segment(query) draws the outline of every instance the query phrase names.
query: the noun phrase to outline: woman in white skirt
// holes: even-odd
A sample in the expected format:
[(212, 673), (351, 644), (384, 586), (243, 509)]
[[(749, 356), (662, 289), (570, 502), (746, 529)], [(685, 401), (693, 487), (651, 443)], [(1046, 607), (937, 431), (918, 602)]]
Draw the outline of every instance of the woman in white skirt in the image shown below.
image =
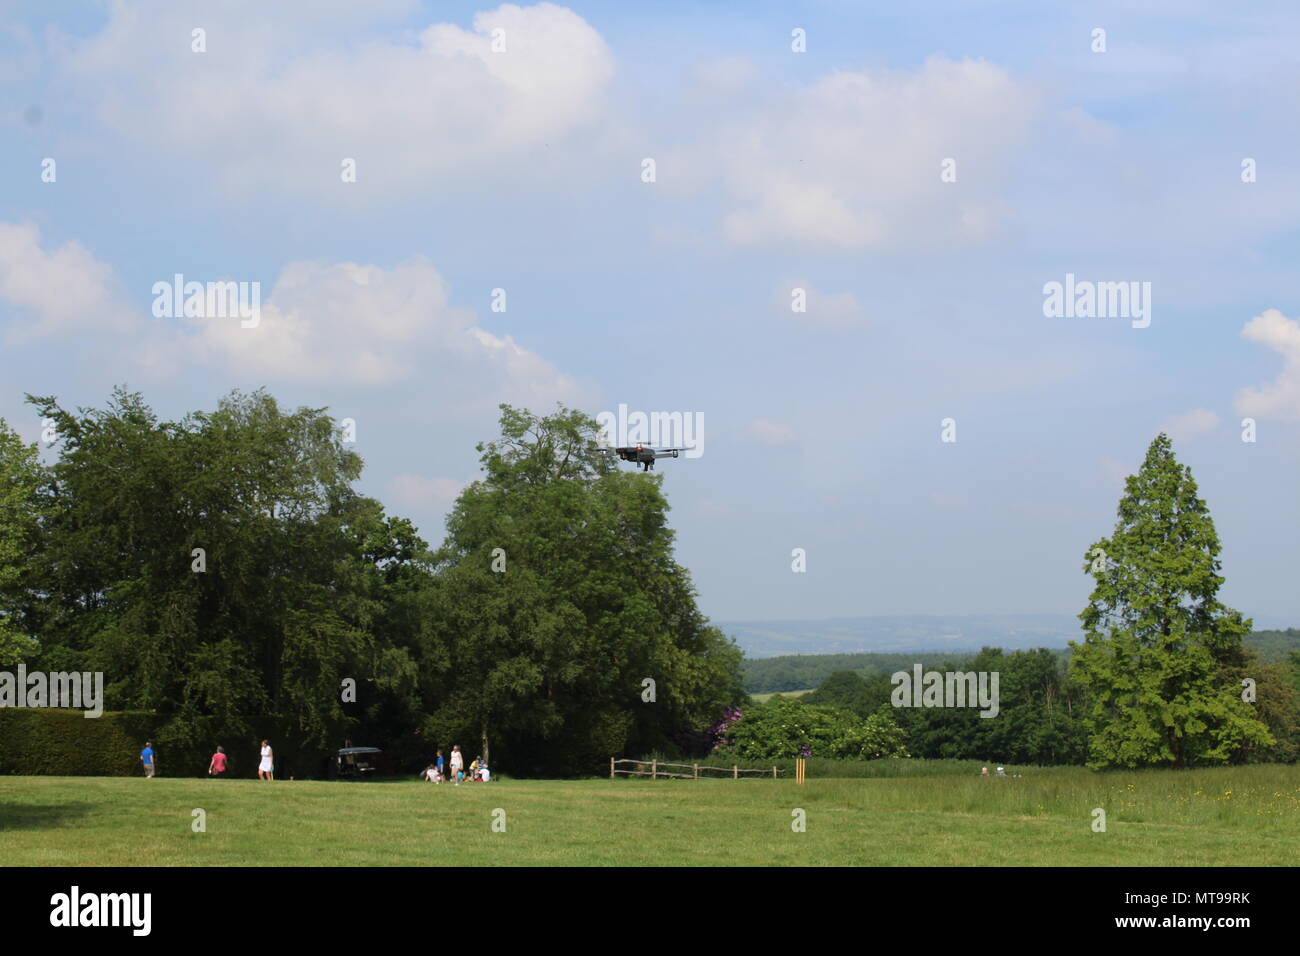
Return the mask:
[(261, 741), (261, 760), (259, 765), (258, 774), (259, 780), (273, 781), (273, 752), (267, 740)]

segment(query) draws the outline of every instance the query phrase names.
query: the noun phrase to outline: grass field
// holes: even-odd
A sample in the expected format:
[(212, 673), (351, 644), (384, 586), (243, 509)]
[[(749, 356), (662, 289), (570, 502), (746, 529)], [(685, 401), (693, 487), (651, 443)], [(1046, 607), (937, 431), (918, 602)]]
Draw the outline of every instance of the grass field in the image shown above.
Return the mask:
[(797, 698), (813, 692), (814, 688), (779, 692), (763, 693), (751, 695), (751, 699), (760, 703), (768, 701), (773, 697), (779, 694), (784, 697)]
[[(1097, 774), (1078, 768), (1026, 769), (1024, 778), (983, 780), (969, 776), (810, 780), (802, 788), (790, 781), (505, 780), (456, 787), (407, 781), (361, 783), (222, 781), (179, 779), (0, 777), (0, 859), (7, 865), (309, 865), (564, 865), (708, 865), (731, 864), (862, 865), (1295, 865), (1300, 858), (1300, 767), (1263, 766), (1182, 772), (1162, 771)], [(1092, 810), (1107, 810), (1107, 833), (1092, 832)], [(194, 808), (206, 810), (206, 833), (192, 832)], [(806, 810), (806, 832), (792, 832), (793, 809)], [(505, 832), (492, 831), (497, 808), (505, 811)]]

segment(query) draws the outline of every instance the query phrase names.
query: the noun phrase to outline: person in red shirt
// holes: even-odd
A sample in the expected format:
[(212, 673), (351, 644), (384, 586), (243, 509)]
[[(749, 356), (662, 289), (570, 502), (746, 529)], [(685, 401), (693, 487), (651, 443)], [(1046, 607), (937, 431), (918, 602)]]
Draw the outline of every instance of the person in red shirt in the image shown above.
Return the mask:
[(211, 759), (208, 771), (209, 776), (216, 778), (223, 778), (226, 770), (227, 758), (222, 747), (218, 746)]

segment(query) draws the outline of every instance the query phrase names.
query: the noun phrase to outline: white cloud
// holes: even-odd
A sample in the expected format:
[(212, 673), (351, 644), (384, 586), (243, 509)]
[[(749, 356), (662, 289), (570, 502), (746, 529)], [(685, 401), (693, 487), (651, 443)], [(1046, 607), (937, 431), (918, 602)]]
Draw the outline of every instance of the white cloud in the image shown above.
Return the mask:
[[(866, 324), (866, 318), (856, 296), (851, 292), (825, 293), (815, 288), (807, 280), (791, 280), (778, 287), (776, 294), (776, 303), (779, 314), (786, 319), (811, 328), (834, 330), (853, 328)], [(805, 312), (794, 311), (794, 291), (798, 289), (803, 289)]]
[(502, 400), (539, 408), (560, 401), (580, 405), (592, 398), (576, 382), (538, 354), (477, 325), (473, 311), (450, 305), (447, 282), (427, 260), (415, 257), (390, 269), (351, 263), (292, 262), (286, 265), (261, 305), (259, 322), (245, 329), (240, 318), (154, 318), (145, 316), (143, 304), (128, 307), (114, 292), (119, 283), (112, 269), (71, 240), (51, 252), (43, 251), (36, 226), (0, 223), (0, 304), (14, 313), (3, 328), (6, 343), (25, 343), (42, 336), (75, 336), (115, 369), (170, 378), (204, 365), (272, 384), (291, 380), (381, 386), (419, 378), (427, 395), (467, 414), (493, 408)]
[(1236, 410), (1242, 415), (1259, 418), (1275, 418), (1286, 421), (1300, 420), (1300, 320), (1286, 318), (1278, 309), (1270, 309), (1250, 320), (1242, 329), (1242, 336), (1276, 351), (1284, 358), (1283, 367), (1274, 381), (1262, 387), (1247, 386), (1239, 392), (1235, 404)]
[(1219, 418), (1214, 412), (1204, 409), (1194, 409), (1172, 418), (1161, 429), (1175, 442), (1190, 442), (1212, 431), (1219, 424)]
[[(305, 44), (297, 12), (268, 4), (204, 7), (200, 14), (169, 4), (112, 4), (105, 30), (85, 41), (64, 37), (60, 64), (70, 85), (93, 93), (102, 122), (150, 149), (216, 164), (223, 182), (236, 187), (263, 185), (318, 192), (341, 189), (340, 164), (344, 156), (357, 159), (358, 185), (381, 191), (420, 187), (459, 173), (478, 173), (533, 148), (548, 147), (601, 116), (605, 90), (614, 73), (613, 59), (601, 36), (576, 13), (548, 2), (526, 7), (508, 4), (475, 15), (471, 29), (438, 22), (417, 33), (366, 41), (317, 35)], [(197, 23), (207, 30), (207, 53), (192, 53), (189, 34)], [(494, 30), (505, 44), (504, 52), (493, 52)]]
[(254, 328), (243, 328), (237, 318), (187, 320), (193, 332), (196, 356), (218, 357), (254, 373), (293, 379), (317, 380), (332, 379), (361, 384), (377, 384), (409, 377), (414, 369), (413, 343), (422, 338), (448, 347), (474, 323), (471, 312), (449, 307), (445, 282), (427, 262), (416, 258), (388, 270), (350, 263), (328, 264), (297, 262), (286, 265), (261, 308), (260, 322)]
[(688, 97), (697, 104), (707, 106), (719, 106), (749, 93), (759, 78), (758, 68), (754, 62), (746, 57), (732, 56), (698, 62), (692, 67), (689, 74)]
[[(793, 242), (847, 248), (945, 244), (984, 240), (999, 228), (1005, 209), (999, 193), (1000, 174), (1023, 137), (1036, 105), (1034, 97), (997, 67), (983, 61), (930, 58), (919, 71), (836, 72), (807, 87), (771, 101), (760, 110), (724, 128), (700, 153), (715, 155), (731, 205), (722, 222), (725, 235), (735, 243)], [(941, 163), (948, 158), (956, 160), (957, 182), (947, 184), (940, 179)]]
[(749, 424), (748, 429), (750, 436), (762, 444), (772, 446), (786, 445), (793, 444), (796, 440), (796, 434), (793, 428), (787, 425), (763, 419), (757, 419)]
[(42, 250), (38, 226), (32, 223), (0, 223), (0, 300), (12, 307), (18, 315), (5, 326), (5, 342), (10, 345), (26, 343), (43, 337), (64, 338), (94, 330), (120, 332), (128, 331), (134, 324), (118, 297), (111, 267), (101, 262), (76, 241), (68, 241), (50, 251)]
[(575, 382), (537, 354), (519, 346), (510, 336), (498, 336), (476, 325), (473, 312), (449, 304), (447, 283), (426, 259), (416, 257), (390, 269), (352, 263), (293, 262), (285, 266), (262, 307), (258, 325), (244, 329), (238, 319), (181, 319), (192, 332), (189, 352), (194, 360), (217, 362), (269, 380), (333, 381), (376, 387), (419, 377), (433, 394), (466, 402), (514, 400), (533, 407), (577, 399), (581, 393)]
[(1113, 147), (1119, 143), (1119, 132), (1114, 126), (1098, 119), (1080, 107), (1072, 107), (1060, 111), (1055, 118), (1058, 125), (1086, 147)]

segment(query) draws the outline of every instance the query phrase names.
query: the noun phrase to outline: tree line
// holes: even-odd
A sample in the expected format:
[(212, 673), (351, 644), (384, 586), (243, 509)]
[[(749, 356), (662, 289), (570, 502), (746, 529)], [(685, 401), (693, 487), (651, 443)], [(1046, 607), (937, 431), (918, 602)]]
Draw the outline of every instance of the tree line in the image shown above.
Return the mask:
[(31, 671), (103, 671), (109, 709), (166, 715), (165, 737), (180, 743), (215, 732), (238, 735), (258, 717), (285, 718), (321, 753), (350, 740), (372, 742), (412, 762), (454, 741), (491, 756), (516, 773), (584, 773), (617, 750), (670, 746), (676, 736), (708, 725), (742, 697), (739, 650), (698, 612), (691, 577), (674, 559), (666, 503), (656, 477), (619, 472), (598, 449), (594, 420), (567, 408), (543, 417), (502, 405), (500, 438), (478, 445), (484, 474), (455, 501), (441, 546), (429, 546), (411, 522), (354, 489), (364, 464), (325, 409), (283, 410), (267, 392), (231, 393), (214, 410), (163, 421), (138, 394), (118, 388), (104, 408), (67, 410), (52, 397), (27, 397), (58, 434), (57, 459), (49, 464), (0, 421), (0, 668), (23, 661)]
[(659, 476), (620, 471), (598, 445), (595, 420), (563, 406), (545, 417), (502, 405), (499, 437), (477, 445), (483, 474), (455, 500), (441, 545), (429, 546), (413, 524), (355, 489), (364, 465), (326, 409), (283, 410), (267, 392), (231, 393), (213, 410), (162, 421), (138, 393), (117, 389), (103, 409), (65, 410), (53, 396), (27, 398), (58, 434), (58, 453), (51, 464), (0, 420), (0, 668), (103, 672), (108, 709), (160, 715), (165, 739), (187, 746), (220, 734), (239, 736), (273, 718), (322, 754), (348, 740), (375, 744), (413, 765), (455, 741), (516, 774), (592, 773), (614, 753), (729, 751), (738, 756), (934, 757), (1109, 766), (1189, 766), (1253, 760), (1296, 760), (1299, 658), (1267, 662), (1244, 644), (1252, 622), (1220, 602), (1219, 541), (1207, 507), (1165, 435), (1156, 437), (1139, 472), (1128, 479), (1113, 533), (1089, 546), (1082, 562), (1093, 588), (1067, 664), (1059, 652), (986, 650), (956, 669), (999, 673), (1001, 702), (995, 719), (961, 707), (895, 707), (889, 673), (836, 673), (803, 700), (753, 704), (742, 689), (740, 649), (700, 614), (690, 574), (676, 560)]
[[(1300, 754), (1300, 652), (1284, 643), (1293, 632), (1261, 633), (1257, 649), (1245, 643), (1252, 622), (1220, 601), (1220, 543), (1212, 520), (1189, 469), (1177, 461), (1167, 435), (1155, 438), (1138, 473), (1127, 478), (1113, 533), (1091, 544), (1081, 566), (1094, 582), (1088, 604), (1081, 614), (1082, 640), (1070, 642), (1070, 654), (1044, 649), (1009, 653), (988, 647), (969, 660), (937, 666), (937, 670), (1000, 674), (1000, 709), (991, 720), (972, 707), (896, 707), (892, 677), (883, 670), (865, 674), (843, 669), (828, 676), (812, 694), (749, 706), (740, 721), (765, 726), (767, 733), (739, 735), (748, 756), (773, 756), (799, 749), (832, 756), (839, 745), (831, 728), (845, 716), (893, 721), (901, 732), (900, 743), (911, 756), (1045, 764), (1086, 764), (1094, 768), (1158, 766), (1180, 767), (1249, 762), (1294, 762)], [(757, 735), (772, 752), (756, 753), (751, 743)], [(819, 712), (821, 732), (811, 732), (812, 712)]]

